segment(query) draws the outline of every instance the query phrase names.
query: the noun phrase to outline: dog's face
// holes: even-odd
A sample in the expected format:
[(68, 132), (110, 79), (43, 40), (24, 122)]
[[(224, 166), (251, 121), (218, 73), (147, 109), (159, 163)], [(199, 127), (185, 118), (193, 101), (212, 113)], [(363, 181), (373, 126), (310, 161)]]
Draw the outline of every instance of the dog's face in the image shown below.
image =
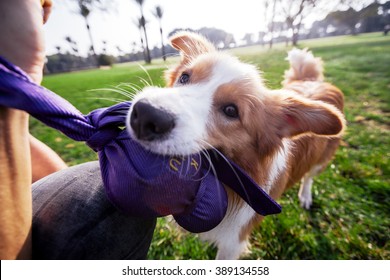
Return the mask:
[(321, 102), (309, 101), (284, 91), (270, 91), (264, 85), (257, 70), (252, 66), (241, 62), (234, 57), (217, 51), (212, 44), (199, 35), (184, 32), (174, 36), (171, 40), (172, 45), (181, 52), (182, 58), (181, 63), (166, 74), (168, 88), (148, 87), (136, 96), (128, 115), (129, 131), (132, 137), (138, 141), (146, 148), (158, 154), (173, 155), (189, 155), (214, 147), (238, 162), (251, 160), (257, 158), (271, 155), (280, 149), (283, 138), (295, 136), (306, 133), (313, 133), (321, 135), (334, 135), (340, 133), (343, 127), (342, 118), (335, 108)]
[[(223, 148), (225, 142), (243, 142), (247, 132), (243, 124), (250, 116), (246, 106), (253, 103), (252, 97), (249, 93), (262, 91), (262, 84), (259, 75), (254, 67), (242, 63), (230, 56), (219, 53), (210, 45), (203, 53), (199, 53), (194, 57), (184, 57), (182, 63), (167, 73), (168, 88), (145, 88), (135, 99), (128, 118), (131, 125), (130, 133), (146, 147), (157, 153), (162, 154), (189, 155), (212, 147)], [(167, 129), (161, 133), (156, 132), (157, 128), (152, 126), (149, 120), (143, 120), (149, 123), (149, 129), (140, 124), (140, 114), (144, 114), (148, 110), (154, 110), (150, 107), (157, 109), (156, 118), (160, 120), (162, 115), (166, 115)], [(186, 38), (177, 38), (177, 44), (181, 44), (179, 40), (186, 40)], [(153, 121), (155, 126), (163, 125)], [(137, 105), (142, 103), (149, 104), (143, 106)]]

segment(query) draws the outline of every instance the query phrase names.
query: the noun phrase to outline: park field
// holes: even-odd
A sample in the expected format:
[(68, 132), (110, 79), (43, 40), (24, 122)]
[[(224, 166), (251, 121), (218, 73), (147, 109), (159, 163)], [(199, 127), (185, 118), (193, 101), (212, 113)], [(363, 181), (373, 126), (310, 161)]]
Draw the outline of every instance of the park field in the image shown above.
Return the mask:
[[(300, 208), (297, 196), (298, 188), (290, 189), (279, 201), (284, 211), (278, 215), (267, 217), (251, 236), (252, 251), (244, 259), (390, 259), (390, 57), (390, 36), (383, 36), (380, 32), (355, 36), (347, 36), (301, 41), (299, 47), (307, 47), (324, 60), (326, 80), (338, 86), (345, 93), (345, 112), (348, 124), (348, 128), (334, 160), (327, 170), (315, 179), (313, 189), (314, 203), (310, 212)], [(46, 76), (43, 85), (67, 99), (84, 113), (128, 99), (114, 91), (117, 86), (125, 87), (126, 82), (143, 88), (147, 82), (163, 87), (163, 71), (178, 58), (172, 57), (165, 63), (156, 60), (149, 66), (141, 66), (135, 63), (116, 65), (111, 69), (105, 70), (101, 69)], [(195, 235), (182, 232), (166, 219), (159, 219), (148, 258), (153, 259), (209, 259), (215, 257), (216, 251), (214, 247), (200, 241)], [(244, 61), (255, 65), (262, 71), (265, 82), (271, 88), (279, 88), (284, 70), (289, 66), (284, 59), (289, 48), (278, 44), (272, 50), (258, 45), (229, 51)], [(49, 145), (64, 158), (69, 165), (76, 164), (97, 159), (97, 155), (82, 143), (74, 141), (32, 119), (31, 124), (31, 133)]]

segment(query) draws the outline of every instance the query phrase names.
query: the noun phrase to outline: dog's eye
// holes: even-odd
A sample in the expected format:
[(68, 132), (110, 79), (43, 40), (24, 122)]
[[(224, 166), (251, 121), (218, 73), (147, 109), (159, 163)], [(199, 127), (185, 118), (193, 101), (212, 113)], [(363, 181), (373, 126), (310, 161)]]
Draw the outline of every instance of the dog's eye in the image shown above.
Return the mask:
[(237, 106), (233, 104), (230, 104), (223, 107), (223, 111), (225, 115), (231, 118), (238, 118), (239, 116), (239, 114)]
[(189, 83), (190, 79), (190, 75), (187, 73), (182, 73), (181, 76), (180, 76), (178, 81), (179, 83), (184, 85), (185, 84)]

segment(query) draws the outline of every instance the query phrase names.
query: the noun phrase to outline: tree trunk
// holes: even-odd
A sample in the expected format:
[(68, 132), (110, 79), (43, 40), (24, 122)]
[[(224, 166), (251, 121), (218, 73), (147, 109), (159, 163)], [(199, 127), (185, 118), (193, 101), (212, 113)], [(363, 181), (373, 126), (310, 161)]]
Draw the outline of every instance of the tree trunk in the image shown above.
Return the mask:
[(271, 29), (270, 27), (271, 38), (269, 44), (269, 48), (272, 49), (273, 43), (273, 37), (274, 21), (276, 9), (276, 4), (277, 0), (274, 0), (273, 7), (272, 17), (271, 22)]
[(148, 44), (148, 40), (147, 36), (146, 27), (144, 24), (142, 27), (144, 32), (145, 42), (146, 59), (145, 62), (148, 64), (152, 63), (151, 62), (151, 58)]
[(299, 38), (299, 33), (302, 22), (302, 16), (299, 22), (295, 27), (294, 29), (293, 27), (293, 33), (292, 42), (293, 46), (297, 46)]
[(142, 49), (145, 62), (147, 62), (147, 58), (146, 49), (144, 44), (142, 28), (141, 26), (140, 31), (140, 40)]
[(292, 44), (293, 46), (297, 46), (298, 42), (298, 38), (299, 34), (297, 33), (293, 33), (292, 40)]
[(351, 34), (354, 36), (358, 35), (357, 34), (357, 32), (354, 24), (352, 27), (351, 25)]
[(161, 40), (162, 50), (161, 48), (162, 52), (162, 57), (164, 61), (166, 61), (165, 48), (163, 40), (163, 31), (161, 25), (160, 26), (160, 30)]
[(86, 25), (88, 32), (90, 40), (91, 45), (91, 49), (93, 53), (94, 56), (96, 56), (96, 54), (94, 46), (93, 38), (91, 32), (90, 27), (87, 21), (86, 20)]
[(87, 17), (83, 17), (85, 18), (86, 26), (90, 40), (92, 53), (93, 53), (93, 56), (97, 66), (99, 66), (98, 64), (97, 55), (95, 50), (94, 43), (91, 31)]

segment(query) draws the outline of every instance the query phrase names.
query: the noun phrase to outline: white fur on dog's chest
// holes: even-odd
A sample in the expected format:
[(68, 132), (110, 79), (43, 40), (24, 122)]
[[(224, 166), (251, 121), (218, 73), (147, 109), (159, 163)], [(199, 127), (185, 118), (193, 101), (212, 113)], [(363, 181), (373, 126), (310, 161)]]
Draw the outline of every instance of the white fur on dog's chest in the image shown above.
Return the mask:
[(241, 231), (254, 217), (256, 213), (247, 203), (243, 202), (241, 207), (238, 207), (230, 201), (226, 215), (219, 225), (210, 231), (200, 234), (201, 239), (215, 244), (218, 248), (218, 252), (217, 259), (237, 259), (242, 253), (248, 249), (248, 240), (240, 240), (240, 235)]

